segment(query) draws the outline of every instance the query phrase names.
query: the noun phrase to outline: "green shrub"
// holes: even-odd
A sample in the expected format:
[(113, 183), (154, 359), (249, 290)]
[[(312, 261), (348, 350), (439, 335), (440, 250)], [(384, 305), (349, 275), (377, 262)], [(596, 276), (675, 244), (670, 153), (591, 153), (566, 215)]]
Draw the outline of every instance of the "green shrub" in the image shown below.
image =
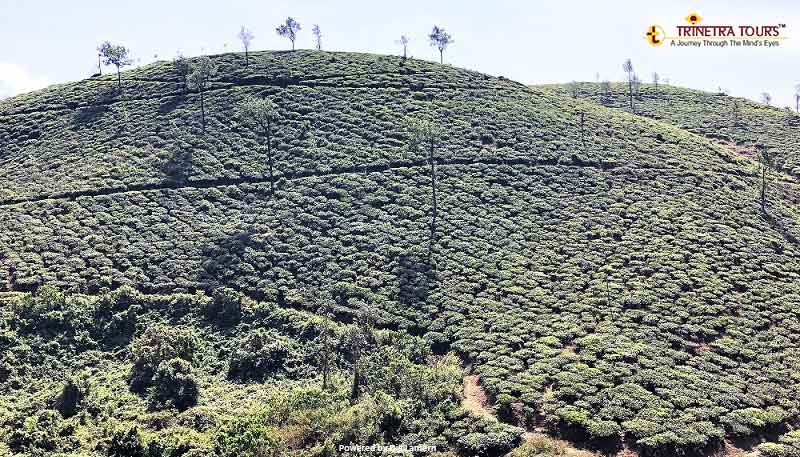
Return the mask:
[(151, 405), (157, 408), (166, 407), (174, 407), (181, 411), (197, 404), (199, 393), (199, 386), (197, 380), (192, 374), (192, 367), (190, 363), (180, 358), (174, 358), (160, 364), (153, 377), (150, 398)]
[(153, 385), (153, 379), (162, 363), (177, 358), (192, 363), (195, 352), (199, 346), (199, 342), (193, 331), (162, 325), (156, 325), (146, 329), (143, 334), (136, 338), (132, 344), (131, 353), (133, 364), (129, 378), (130, 387), (135, 392), (143, 393), (149, 387)]
[(206, 302), (203, 312), (209, 320), (225, 325), (231, 325), (237, 323), (241, 319), (242, 311), (242, 295), (234, 290), (229, 288), (222, 287), (214, 290), (212, 294), (212, 300)]
[(233, 352), (230, 356), (228, 374), (230, 378), (246, 381), (251, 380), (262, 381), (271, 376), (291, 370), (291, 365), (295, 364), (294, 356), (303, 349), (291, 340), (276, 333), (259, 328), (235, 340)]
[(108, 443), (107, 453), (109, 457), (146, 457), (146, 450), (144, 446), (139, 432), (136, 426), (128, 428), (115, 430)]
[(61, 413), (62, 417), (67, 418), (74, 416), (79, 410), (88, 394), (89, 389), (88, 384), (84, 380), (70, 377), (64, 385), (60, 394), (56, 400), (57, 409)]
[(214, 442), (215, 452), (222, 457), (257, 457), (270, 456), (277, 452), (280, 444), (279, 437), (275, 429), (265, 425), (262, 420), (254, 416), (245, 416), (234, 420), (217, 431), (214, 436)]
[(485, 457), (494, 457), (502, 455), (510, 451), (520, 443), (521, 439), (522, 431), (516, 427), (498, 426), (484, 432), (474, 432), (462, 437), (458, 439), (457, 444), (459, 450), (462, 454)]

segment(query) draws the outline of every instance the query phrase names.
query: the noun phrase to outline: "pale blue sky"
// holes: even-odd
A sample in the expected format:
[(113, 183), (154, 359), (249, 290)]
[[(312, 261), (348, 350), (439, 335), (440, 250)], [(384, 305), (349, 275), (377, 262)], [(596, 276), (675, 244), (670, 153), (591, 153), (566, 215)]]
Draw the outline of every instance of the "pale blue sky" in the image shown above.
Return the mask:
[[(622, 79), (622, 61), (629, 56), (646, 82), (654, 70), (669, 78), (672, 84), (710, 90), (722, 86), (733, 94), (757, 99), (763, 90), (771, 93), (777, 106), (793, 105), (794, 84), (800, 83), (800, 3), (795, 0), (749, 1), (744, 0), (647, 2), (639, 1), (525, 1), (414, 0), (387, 2), (370, 1), (274, 0), (184, 1), (0, 0), (0, 97), (49, 83), (83, 79), (95, 69), (97, 44), (106, 39), (128, 46), (142, 63), (173, 57), (179, 50), (187, 55), (240, 49), (235, 35), (242, 24), (255, 32), (254, 49), (285, 49), (290, 44), (275, 34), (274, 27), (289, 14), (303, 24), (297, 47), (313, 47), (312, 24), (321, 25), (324, 48), (328, 50), (399, 53), (395, 40), (403, 33), (411, 37), (410, 52), (417, 58), (437, 60), (437, 52), (426, 43), (426, 33), (437, 23), (453, 35), (455, 42), (444, 56), (447, 63), (529, 83), (565, 82), (572, 80), (594, 81), (596, 73), (611, 80)], [(671, 29), (692, 11), (700, 14), (708, 24), (787, 24), (786, 34), (792, 37), (774, 49), (675, 49), (650, 47), (642, 35), (652, 22)]]

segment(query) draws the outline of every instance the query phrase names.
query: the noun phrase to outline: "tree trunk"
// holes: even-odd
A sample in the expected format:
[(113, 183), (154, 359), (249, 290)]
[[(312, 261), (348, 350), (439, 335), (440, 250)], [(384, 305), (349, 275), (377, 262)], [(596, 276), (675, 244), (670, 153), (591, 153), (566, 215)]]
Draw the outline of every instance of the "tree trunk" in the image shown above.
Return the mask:
[(354, 402), (358, 400), (359, 394), (360, 374), (359, 369), (360, 353), (360, 349), (356, 349), (356, 352), (353, 367), (353, 377), (351, 389), (351, 401)]
[(292, 49), (294, 52), (295, 48), (295, 41), (293, 40), (291, 40), (292, 45)]
[(205, 119), (204, 106), (204, 92), (202, 88), (200, 89), (201, 103), (201, 117), (202, 129), (203, 133), (205, 133), (205, 129), (206, 123)]
[(274, 187), (274, 178), (273, 161), (273, 157), (271, 147), (271, 121), (268, 121), (267, 126), (267, 139), (268, 161), (270, 181), (270, 192), (273, 196), (275, 192)]
[(762, 166), (762, 175), (761, 196), (760, 194), (762, 212), (766, 213), (766, 188), (767, 170), (766, 166)]
[(249, 55), (248, 48), (245, 48), (246, 66), (249, 66)]
[[(329, 337), (327, 333), (329, 331), (326, 329), (326, 334), (324, 338), (323, 345), (323, 362), (322, 366), (323, 374), (322, 388), (324, 392), (328, 390), (329, 379), (330, 347), (329, 348), (330, 343), (328, 342)], [(327, 323), (324, 325), (328, 325)]]
[(117, 69), (118, 81), (118, 87), (120, 91), (121, 89), (121, 79), (120, 68), (118, 65)]
[(438, 212), (437, 189), (437, 179), (435, 165), (434, 148), (431, 144), (429, 154), (429, 159), (432, 189), (432, 212), (430, 224), (430, 237), (431, 245), (435, 242), (436, 236), (436, 225)]
[(443, 64), (443, 51), (444, 50), (440, 49), (440, 64)]
[(634, 108), (633, 100), (632, 87), (632, 82), (633, 82), (632, 78), (629, 73), (629, 98), (631, 111), (633, 114)]

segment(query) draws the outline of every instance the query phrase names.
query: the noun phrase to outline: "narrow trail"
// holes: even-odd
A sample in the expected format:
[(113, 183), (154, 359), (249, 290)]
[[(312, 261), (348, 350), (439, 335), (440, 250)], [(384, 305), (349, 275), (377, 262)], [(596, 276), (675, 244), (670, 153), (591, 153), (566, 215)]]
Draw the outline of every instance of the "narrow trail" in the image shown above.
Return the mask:
[[(245, 184), (265, 184), (270, 182), (269, 177), (224, 177), (194, 180), (186, 182), (162, 181), (155, 183), (132, 184), (104, 188), (67, 191), (44, 195), (6, 199), (0, 200), (0, 207), (55, 200), (73, 200), (84, 197), (94, 197), (150, 191), (207, 189), (209, 188), (235, 186)], [(553, 159), (511, 158), (477, 158), (457, 158), (437, 162), (437, 167), (468, 166), (480, 165), (537, 167), (554, 166), (577, 168), (589, 168), (606, 171), (621, 167), (610, 164), (563, 162)], [(343, 167), (324, 172), (312, 170), (290, 173), (276, 174), (274, 178), (276, 182), (282, 178), (288, 181), (316, 177), (329, 177), (352, 174), (378, 173), (430, 167), (425, 160), (383, 163)]]

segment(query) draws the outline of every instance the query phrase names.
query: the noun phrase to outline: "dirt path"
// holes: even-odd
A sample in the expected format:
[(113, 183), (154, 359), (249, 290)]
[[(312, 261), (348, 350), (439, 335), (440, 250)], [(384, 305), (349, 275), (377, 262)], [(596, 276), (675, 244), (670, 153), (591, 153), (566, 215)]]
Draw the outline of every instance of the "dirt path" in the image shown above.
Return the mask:
[(465, 377), (463, 381), (463, 395), (462, 406), (476, 416), (484, 418), (496, 422), (498, 421), (496, 413), (489, 403), (488, 397), (483, 389), (479, 384), (479, 375), (471, 375)]
[[(463, 383), (463, 395), (462, 406), (474, 415), (495, 422), (499, 421), (486, 393), (480, 384), (480, 377), (477, 375), (469, 375), (464, 378)], [(589, 451), (577, 449), (570, 446), (568, 442), (551, 437), (543, 433), (536, 431), (526, 431), (523, 435), (523, 442), (546, 442), (549, 447), (555, 450), (555, 455), (566, 457), (597, 457), (597, 454)]]

